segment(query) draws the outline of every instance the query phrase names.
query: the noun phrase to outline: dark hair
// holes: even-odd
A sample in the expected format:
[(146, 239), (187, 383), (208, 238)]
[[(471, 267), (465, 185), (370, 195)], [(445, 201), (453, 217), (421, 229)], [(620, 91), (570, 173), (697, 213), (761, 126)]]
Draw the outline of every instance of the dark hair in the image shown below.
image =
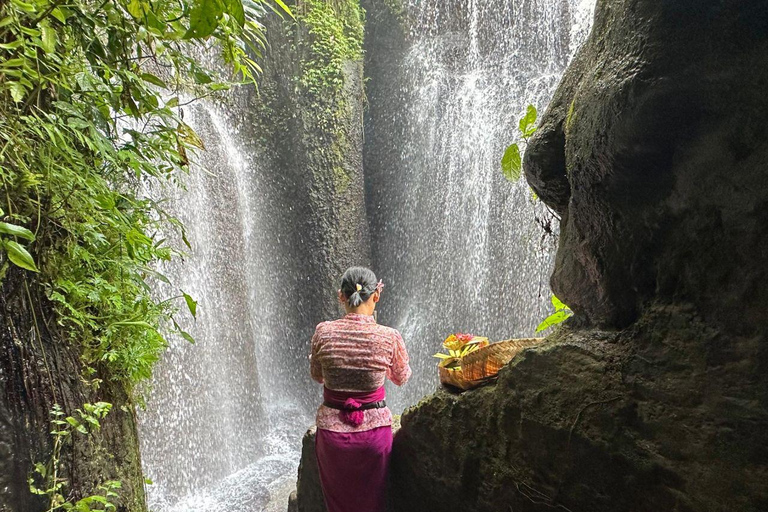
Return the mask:
[[(369, 299), (376, 290), (377, 282), (376, 276), (372, 270), (364, 267), (351, 267), (346, 270), (342, 277), (340, 290), (351, 307), (356, 307)], [(360, 285), (361, 289), (357, 291), (357, 285)]]

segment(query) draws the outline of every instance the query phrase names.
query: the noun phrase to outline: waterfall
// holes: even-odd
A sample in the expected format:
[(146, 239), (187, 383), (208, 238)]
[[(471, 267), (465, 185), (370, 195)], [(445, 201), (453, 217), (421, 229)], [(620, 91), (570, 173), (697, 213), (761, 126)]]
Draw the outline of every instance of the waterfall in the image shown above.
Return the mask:
[(439, 350), (442, 338), (451, 332), (470, 332), (496, 340), (534, 335), (535, 327), (551, 311), (549, 281), (557, 239), (545, 235), (540, 224), (552, 220), (544, 205), (534, 198), (524, 179), (515, 184), (507, 182), (500, 172), (500, 160), (506, 146), (518, 140), (518, 121), (529, 103), (544, 110), (571, 57), (588, 32), (595, 1), (575, 0), (451, 0), (412, 0), (408, 6), (410, 24), (397, 71), (389, 63), (377, 70), (377, 41), (372, 41), (368, 65), (371, 79), (365, 165), (375, 269), (396, 293), (382, 301), (380, 320), (401, 330), (411, 353), (414, 378), (404, 390), (389, 389), (390, 401), (398, 408), (409, 406), (436, 387), (433, 353)]
[[(196, 321), (182, 314), (178, 322), (197, 339), (194, 345), (176, 338), (156, 368), (147, 410), (140, 415), (143, 467), (153, 484), (148, 487), (150, 510), (211, 511), (226, 506), (266, 503), (276, 484), (295, 469), (299, 450), (296, 441), (311, 420), (308, 403), (303, 405), (290, 395), (290, 371), (285, 367), (298, 366), (289, 353), (281, 353), (278, 340), (290, 339), (298, 331), (293, 320), (282, 313), (280, 276), (274, 255), (281, 252), (263, 217), (268, 213), (269, 163), (240, 129), (248, 123), (232, 111), (242, 111), (247, 96), (239, 93), (234, 106), (199, 102), (185, 110), (185, 119), (205, 141), (206, 148), (187, 181), (186, 190), (171, 196), (169, 209), (185, 224), (191, 247), (188, 256), (163, 269), (173, 282), (199, 302)], [(178, 294), (178, 290), (161, 289), (165, 296)]]
[[(402, 331), (411, 355), (414, 378), (403, 390), (389, 389), (392, 408), (397, 414), (436, 387), (435, 352), (448, 332), (468, 331), (496, 339), (529, 335), (549, 310), (549, 278), (556, 241), (540, 228), (549, 214), (523, 181), (512, 185), (502, 177), (498, 164), (505, 146), (515, 141), (517, 121), (529, 103), (543, 111), (566, 66), (590, 28), (594, 0), (405, 0), (402, 24), (402, 39), (395, 55), (385, 55), (386, 47), (369, 24), (366, 42), (369, 108), (366, 118), (364, 156), (367, 207), (375, 271), (386, 283), (379, 320)], [(265, 149), (250, 113), (256, 106), (253, 91), (239, 87), (229, 105), (204, 101), (185, 108), (185, 119), (199, 133), (207, 148), (191, 173), (185, 191), (173, 193), (168, 204), (186, 226), (192, 247), (185, 258), (164, 268), (173, 283), (199, 301), (197, 320), (179, 315), (181, 326), (196, 338), (195, 346), (176, 338), (156, 369), (146, 410), (139, 414), (143, 465), (153, 484), (147, 487), (152, 511), (285, 510), (285, 491), (295, 479), (301, 435), (312, 420), (318, 389), (309, 387), (306, 358), (311, 316), (286, 307), (286, 295), (294, 296), (310, 278), (295, 271), (302, 267), (301, 248), (294, 245), (302, 230), (300, 215), (290, 213), (284, 198), (293, 192)], [(178, 295), (178, 290), (159, 285), (164, 296)]]

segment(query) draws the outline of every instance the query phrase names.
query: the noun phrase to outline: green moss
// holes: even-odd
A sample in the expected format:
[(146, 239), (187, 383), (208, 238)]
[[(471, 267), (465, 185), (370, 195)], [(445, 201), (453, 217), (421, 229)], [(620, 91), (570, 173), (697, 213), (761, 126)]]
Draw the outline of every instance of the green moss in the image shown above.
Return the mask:
[(299, 43), (298, 53), (301, 57), (298, 85), (300, 96), (308, 101), (309, 105), (305, 112), (305, 121), (311, 144), (323, 160), (321, 167), (311, 171), (320, 173), (325, 169), (331, 169), (334, 190), (340, 194), (345, 192), (351, 181), (351, 171), (345, 168), (344, 162), (349, 146), (348, 128), (349, 110), (346, 87), (348, 78), (345, 69), (347, 63), (361, 60), (363, 52), (364, 24), (364, 12), (358, 0), (304, 0), (299, 4), (297, 21), (305, 27), (308, 37)]
[(399, 21), (402, 26), (405, 26), (406, 18), (406, 9), (403, 0), (383, 0), (383, 2), (388, 11)]
[(329, 94), (334, 95), (340, 93), (344, 86), (344, 62), (362, 58), (362, 49), (364, 33), (364, 12), (357, 0), (303, 0), (298, 20), (306, 25), (309, 35), (307, 58), (303, 60), (301, 82), (306, 92), (323, 97)]
[(334, 187), (338, 193), (342, 194), (347, 190), (351, 181), (351, 177), (347, 171), (343, 167), (339, 166), (335, 166), (333, 170), (334, 180)]
[(573, 99), (569, 107), (566, 118), (565, 129), (567, 135), (570, 130), (571, 124), (572, 122), (575, 109), (575, 99)]

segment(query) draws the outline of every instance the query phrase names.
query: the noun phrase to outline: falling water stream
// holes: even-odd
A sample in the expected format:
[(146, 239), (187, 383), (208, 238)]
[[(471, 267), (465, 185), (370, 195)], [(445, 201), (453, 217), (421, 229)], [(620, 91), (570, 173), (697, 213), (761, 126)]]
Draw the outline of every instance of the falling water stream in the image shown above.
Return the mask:
[(544, 110), (571, 57), (590, 29), (594, 1), (572, 0), (422, 0), (413, 2), (409, 12), (414, 19), (399, 81), (377, 85), (379, 115), (374, 120), (376, 158), (367, 161), (368, 203), (375, 268), (398, 291), (381, 310), (381, 321), (400, 329), (409, 343), (415, 376), (406, 390), (389, 389), (390, 400), (398, 409), (411, 404), (435, 388), (434, 353), (447, 332), (469, 332), (488, 336), (493, 340), (534, 335), (535, 327), (551, 310), (548, 281), (556, 246), (555, 236), (545, 236), (542, 227), (552, 216), (533, 195), (524, 179), (511, 185), (500, 172), (500, 158), (507, 146), (518, 139), (518, 122), (530, 104)]
[[(375, 271), (386, 280), (391, 295), (382, 301), (380, 321), (401, 329), (411, 354), (414, 378), (403, 390), (389, 390), (391, 406), (396, 414), (435, 388), (436, 376), (432, 356), (444, 334), (455, 331), (479, 332), (494, 339), (531, 335), (537, 322), (547, 314), (550, 294), (547, 283), (556, 243), (545, 236), (535, 218), (546, 219), (547, 212), (522, 181), (513, 185), (502, 178), (498, 163), (505, 146), (516, 139), (516, 123), (529, 103), (544, 109), (571, 57), (589, 32), (595, 0), (407, 0), (409, 33), (398, 80), (383, 89), (387, 104), (370, 107), (397, 111), (376, 127), (376, 141), (392, 156), (387, 165), (365, 169)], [(291, 257), (277, 243), (269, 200), (270, 167), (248, 128), (245, 94), (238, 91), (233, 106), (201, 102), (185, 111), (186, 121), (196, 129), (208, 148), (187, 182), (187, 190), (169, 198), (170, 207), (186, 225), (191, 246), (186, 257), (164, 269), (174, 283), (199, 301), (197, 320), (182, 319), (183, 327), (196, 337), (196, 345), (175, 339), (157, 368), (147, 409), (140, 416), (143, 467), (154, 484), (147, 486), (150, 508), (153, 512), (268, 510), (285, 510), (288, 489), (295, 480), (302, 432), (311, 424), (314, 404), (307, 400), (306, 379), (296, 379), (295, 374), (308, 371), (299, 357), (283, 354), (273, 340), (298, 339), (307, 328), (281, 308), (281, 280), (290, 279), (275, 263), (275, 253)]]

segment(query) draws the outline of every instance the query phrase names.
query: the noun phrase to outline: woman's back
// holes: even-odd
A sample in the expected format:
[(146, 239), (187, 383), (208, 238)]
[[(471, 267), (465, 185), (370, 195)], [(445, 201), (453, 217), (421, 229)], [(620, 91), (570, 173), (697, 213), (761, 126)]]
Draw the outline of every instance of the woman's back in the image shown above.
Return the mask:
[(401, 336), (396, 329), (377, 324), (372, 316), (351, 313), (340, 319), (322, 323), (318, 325), (312, 340), (312, 377), (319, 382), (324, 383), (327, 388), (340, 391), (372, 391), (382, 386), (387, 377), (399, 386), (410, 377), (407, 353)]
[(407, 352), (400, 333), (395, 329), (377, 324), (373, 316), (383, 285), (371, 270), (363, 267), (351, 267), (343, 274), (338, 297), (347, 314), (339, 320), (324, 322), (318, 325), (311, 341), (310, 370), (312, 378), (325, 386), (322, 403), (317, 412), (316, 456), (326, 506), (329, 512), (384, 512), (386, 507), (387, 476), (392, 445), (392, 413), (386, 405), (384, 383), (387, 377), (400, 386), (411, 376)]

